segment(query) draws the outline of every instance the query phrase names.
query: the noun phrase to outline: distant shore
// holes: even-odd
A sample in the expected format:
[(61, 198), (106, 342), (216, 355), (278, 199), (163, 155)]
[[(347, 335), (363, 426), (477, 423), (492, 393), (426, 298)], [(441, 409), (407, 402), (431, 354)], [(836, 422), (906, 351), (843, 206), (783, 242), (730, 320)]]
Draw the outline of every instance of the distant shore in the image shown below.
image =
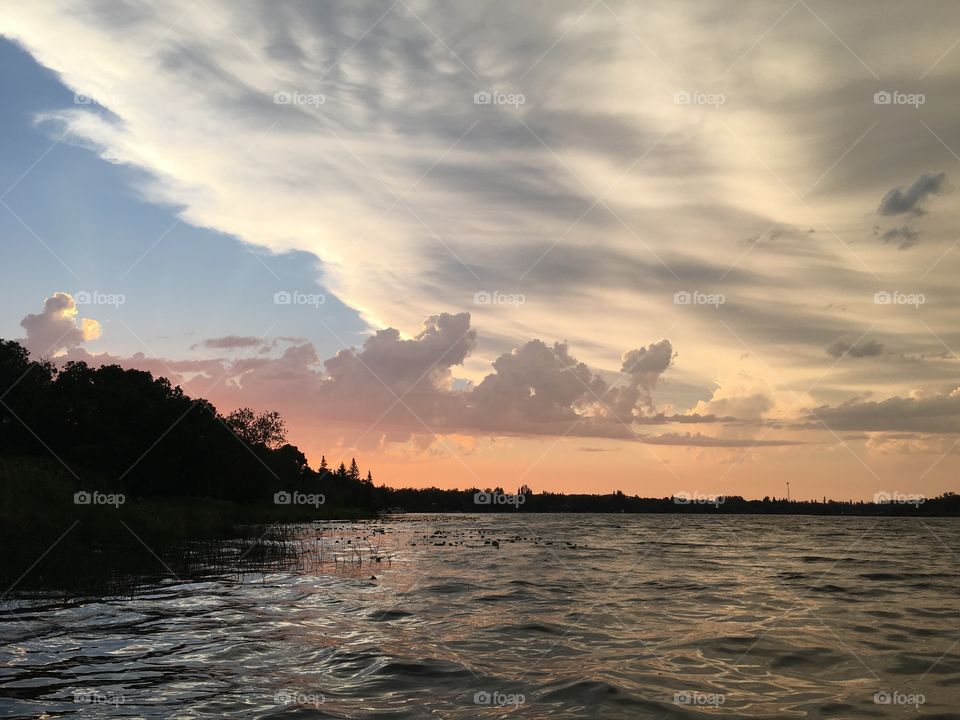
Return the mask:
[(874, 502), (825, 499), (821, 501), (791, 500), (783, 498), (746, 499), (740, 496), (709, 495), (697, 493), (678, 493), (670, 497), (653, 498), (627, 495), (621, 492), (605, 494), (568, 494), (526, 491), (509, 494), (499, 488), (482, 490), (476, 488), (463, 490), (377, 488), (376, 497), (381, 507), (408, 512), (469, 513), (665, 513), (701, 515), (817, 515), (821, 516), (944, 517), (960, 516), (960, 495), (950, 492), (929, 498), (920, 495), (891, 492), (879, 492)]

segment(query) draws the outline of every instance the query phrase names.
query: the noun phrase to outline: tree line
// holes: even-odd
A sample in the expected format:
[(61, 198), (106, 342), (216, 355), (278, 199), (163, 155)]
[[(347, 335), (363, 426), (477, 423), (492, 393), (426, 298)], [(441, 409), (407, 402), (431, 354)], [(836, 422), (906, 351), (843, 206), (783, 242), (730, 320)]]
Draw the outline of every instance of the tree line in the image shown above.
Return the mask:
[(331, 470), (324, 459), (317, 470), (311, 469), (303, 452), (286, 441), (286, 427), (278, 412), (256, 413), (247, 407), (222, 415), (208, 399), (190, 397), (164, 377), (155, 377), (149, 372), (108, 365), (93, 368), (82, 362), (68, 362), (59, 368), (48, 360), (33, 360), (22, 344), (0, 339), (0, 456), (53, 458), (73, 476), (78, 487), (121, 492), (131, 498), (201, 497), (245, 503), (272, 503), (276, 492), (323, 493), (326, 506), (373, 509), (373, 478), (370, 470), (363, 476), (355, 460)]
[(375, 489), (375, 502), (379, 507), (401, 509), (406, 512), (559, 513), (678, 513), (711, 515), (728, 514), (800, 515), (960, 516), (960, 495), (949, 492), (930, 498), (916, 499), (911, 502), (876, 502), (824, 499), (820, 501), (779, 498), (747, 499), (741, 496), (715, 496), (691, 497), (684, 495), (657, 498), (628, 495), (620, 491), (604, 494), (568, 494), (544, 491), (535, 493), (527, 485), (508, 493), (501, 487), (480, 489), (402, 488), (380, 487)]

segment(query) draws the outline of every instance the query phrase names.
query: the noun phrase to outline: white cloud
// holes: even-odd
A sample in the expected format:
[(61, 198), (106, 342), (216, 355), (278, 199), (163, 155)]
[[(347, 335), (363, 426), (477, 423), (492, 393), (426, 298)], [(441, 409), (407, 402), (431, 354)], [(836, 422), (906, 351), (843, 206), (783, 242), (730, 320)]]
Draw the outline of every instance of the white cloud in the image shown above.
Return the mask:
[[(800, 3), (772, 30), (780, 10), (756, 2), (731, 13), (724, 3), (676, 2), (656, 9), (617, 3), (482, 4), (412, 1), (389, 10), (375, 3), (277, 6), (273, 3), (177, 0), (157, 7), (88, 1), (0, 7), (1, 26), (75, 91), (99, 100), (112, 114), (87, 105), (51, 110), (42, 117), (111, 161), (146, 169), (153, 178), (143, 190), (149, 199), (177, 206), (185, 220), (276, 250), (306, 249), (322, 258), (328, 286), (376, 327), (412, 328), (439, 308), (470, 309), (490, 340), (468, 359), (463, 372), (479, 382), (491, 361), (526, 337), (565, 338), (589, 367), (614, 370), (625, 329), (685, 348), (671, 371), (689, 386), (708, 387), (710, 378), (734, 369), (745, 345), (766, 350), (777, 335), (776, 371), (790, 381), (807, 376), (831, 338), (863, 325), (877, 278), (908, 272), (917, 292), (952, 281), (957, 263), (948, 255), (927, 274), (960, 216), (948, 207), (928, 218), (911, 269), (876, 244), (865, 246), (877, 200), (907, 177), (920, 177), (943, 159), (943, 146), (910, 115), (871, 102), (876, 79), (918, 78), (950, 47), (958, 10), (946, 3), (924, 14), (892, 2), (867, 26), (857, 3), (817, 9), (825, 26)], [(924, 121), (955, 148), (955, 69), (944, 60), (927, 75)], [(726, 307), (677, 306), (671, 300), (677, 290), (726, 293)], [(484, 90), (524, 93), (523, 106), (474, 105), (474, 93)], [(478, 291), (525, 294), (523, 307), (472, 304)], [(893, 208), (921, 208), (929, 185), (913, 186), (897, 194)], [(722, 106), (675, 103), (677, 92), (723, 94)], [(610, 395), (630, 407), (650, 393), (642, 380)], [(323, 95), (325, 102), (274, 104), (277, 92)], [(886, 313), (887, 336), (914, 331), (903, 317)], [(773, 226), (784, 230), (776, 241), (743, 248), (742, 238), (764, 236)], [(952, 319), (928, 314), (927, 324), (942, 337)], [(912, 379), (890, 377), (886, 386), (893, 391)], [(529, 413), (551, 412), (530, 400)]]
[(101, 333), (100, 323), (94, 319), (79, 318), (76, 303), (70, 294), (63, 292), (57, 292), (45, 300), (42, 312), (38, 314), (29, 314), (23, 318), (20, 324), (26, 331), (25, 345), (35, 357), (51, 357), (56, 356), (70, 349), (79, 347), (82, 343), (97, 339)]

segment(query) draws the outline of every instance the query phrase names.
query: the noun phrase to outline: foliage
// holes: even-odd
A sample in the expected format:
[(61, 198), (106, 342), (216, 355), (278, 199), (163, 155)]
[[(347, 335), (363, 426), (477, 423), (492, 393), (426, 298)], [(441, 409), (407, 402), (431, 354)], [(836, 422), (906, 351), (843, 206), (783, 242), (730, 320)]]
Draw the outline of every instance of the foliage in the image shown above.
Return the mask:
[(191, 398), (165, 378), (115, 365), (93, 368), (82, 362), (69, 362), (59, 369), (49, 362), (31, 360), (27, 351), (16, 342), (0, 340), (0, 457), (50, 457), (72, 477), (73, 490), (97, 490), (123, 493), (129, 498), (203, 498), (273, 506), (277, 491), (323, 494), (325, 509), (344, 507), (373, 509), (370, 487), (362, 481), (355, 459), (349, 470), (341, 463), (342, 472), (312, 471), (303, 453), (286, 442), (286, 427), (278, 412), (257, 413), (246, 407), (222, 416), (208, 400)]

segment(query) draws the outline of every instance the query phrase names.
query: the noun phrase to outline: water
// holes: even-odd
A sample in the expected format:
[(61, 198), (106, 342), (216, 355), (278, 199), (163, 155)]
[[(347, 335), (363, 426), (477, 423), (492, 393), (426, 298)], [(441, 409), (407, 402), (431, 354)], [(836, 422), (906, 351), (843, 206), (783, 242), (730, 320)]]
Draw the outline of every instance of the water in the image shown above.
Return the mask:
[(319, 542), (316, 528), (304, 529), (304, 547), (317, 551), (293, 572), (248, 573), (232, 578), (154, 582), (124, 596), (79, 600), (53, 595), (5, 602), (0, 629), (0, 717), (287, 718), (468, 718), (919, 717), (960, 718), (960, 523), (954, 519), (905, 519), (652, 515), (409, 515), (387, 523), (327, 525)]

